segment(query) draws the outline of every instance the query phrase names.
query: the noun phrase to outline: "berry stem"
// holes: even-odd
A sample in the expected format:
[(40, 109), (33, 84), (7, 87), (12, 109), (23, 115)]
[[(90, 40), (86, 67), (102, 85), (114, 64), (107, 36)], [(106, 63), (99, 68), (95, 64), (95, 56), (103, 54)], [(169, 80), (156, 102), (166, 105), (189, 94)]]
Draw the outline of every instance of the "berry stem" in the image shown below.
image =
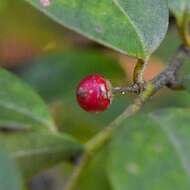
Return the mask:
[(134, 85), (131, 85), (127, 87), (113, 87), (112, 89), (112, 93), (115, 94), (119, 94), (134, 93), (134, 94), (138, 93), (139, 89), (139, 86), (136, 84), (132, 84)]

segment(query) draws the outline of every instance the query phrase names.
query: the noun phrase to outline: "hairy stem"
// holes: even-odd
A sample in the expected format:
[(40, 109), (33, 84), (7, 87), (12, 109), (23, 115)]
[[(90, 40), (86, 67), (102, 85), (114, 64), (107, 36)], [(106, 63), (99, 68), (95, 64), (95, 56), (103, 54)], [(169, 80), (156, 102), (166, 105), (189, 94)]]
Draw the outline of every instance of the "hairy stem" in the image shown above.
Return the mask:
[[(137, 113), (142, 107), (147, 100), (155, 93), (162, 88), (166, 86), (169, 87), (177, 83), (178, 81), (178, 72), (182, 65), (184, 63), (187, 56), (190, 56), (190, 48), (188, 48), (183, 45), (179, 47), (167, 68), (161, 73), (152, 80), (146, 83), (144, 83), (144, 91), (142, 91), (138, 97), (134, 100), (133, 104), (129, 105), (124, 112), (120, 115), (112, 122), (107, 127), (86, 143), (85, 147), (85, 151), (82, 156), (81, 156), (78, 164), (75, 168), (71, 177), (67, 185), (64, 189), (65, 190), (74, 190), (76, 189), (81, 176), (91, 160), (94, 156), (106, 143), (110, 141), (114, 132), (123, 121), (125, 119)], [(118, 87), (114, 89), (113, 90), (120, 93), (123, 91), (128, 92), (134, 92), (138, 91), (138, 86), (133, 85), (130, 87)]]

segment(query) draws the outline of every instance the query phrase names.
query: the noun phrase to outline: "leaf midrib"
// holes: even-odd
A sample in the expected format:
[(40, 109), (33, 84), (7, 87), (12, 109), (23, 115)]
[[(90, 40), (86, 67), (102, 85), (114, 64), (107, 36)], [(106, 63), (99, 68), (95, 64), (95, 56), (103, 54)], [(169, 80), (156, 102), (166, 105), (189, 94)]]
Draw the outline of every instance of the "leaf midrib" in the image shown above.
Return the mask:
[(112, 0), (115, 5), (122, 13), (127, 19), (130, 23), (134, 29), (135, 33), (136, 31), (137, 38), (138, 36), (143, 52), (145, 56), (146, 52), (146, 49), (144, 44), (145, 44), (142, 35), (141, 37), (141, 32), (140, 32), (135, 24), (130, 17), (122, 7), (121, 7), (119, 2), (117, 1), (119, 0)]

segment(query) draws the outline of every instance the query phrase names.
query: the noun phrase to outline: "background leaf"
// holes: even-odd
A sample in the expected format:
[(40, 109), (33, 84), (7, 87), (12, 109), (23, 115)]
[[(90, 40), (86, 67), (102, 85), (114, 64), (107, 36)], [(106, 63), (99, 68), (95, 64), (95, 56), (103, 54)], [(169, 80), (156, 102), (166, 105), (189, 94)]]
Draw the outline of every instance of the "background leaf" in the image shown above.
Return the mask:
[(96, 154), (96, 155), (89, 164), (87, 168), (86, 167), (83, 174), (81, 177), (79, 184), (80, 189), (85, 190), (106, 190), (110, 190), (112, 189), (110, 185), (106, 171), (106, 164), (105, 164), (107, 160), (107, 146), (103, 148), (103, 150)]
[(147, 115), (136, 116), (125, 120), (122, 125), (122, 127), (115, 136), (110, 146), (110, 155), (108, 163), (108, 173), (114, 190), (126, 189), (159, 190), (157, 189), (170, 190), (176, 190), (181, 189), (188, 190), (190, 187), (190, 175), (189, 171), (190, 163), (190, 142), (189, 138), (190, 130), (189, 126), (190, 118), (190, 109), (167, 109), (165, 110), (161, 110), (151, 114)]
[(41, 99), (29, 86), (24, 84), (22, 81), (12, 74), (2, 69), (0, 69), (0, 109), (1, 109), (0, 116), (0, 127), (23, 128), (28, 128), (32, 126), (41, 125), (45, 128), (49, 129), (50, 130), (55, 130), (54, 128), (54, 124), (50, 115), (47, 107)]
[(21, 180), (21, 176), (20, 176), (19, 172), (18, 172), (14, 162), (13, 161), (9, 156), (7, 152), (0, 146), (0, 180), (0, 189), (3, 190), (21, 190), (22, 184)]
[(171, 11), (174, 15), (176, 18), (179, 25), (181, 25), (182, 24), (184, 20), (187, 16), (190, 17), (190, 1), (188, 0), (169, 0), (169, 6)]
[(120, 0), (107, 0), (97, 1), (85, 0), (51, 1), (47, 6), (43, 5), (42, 1), (36, 0), (25, 0), (40, 10), (57, 22), (84, 35), (89, 38), (122, 52), (126, 53), (129, 55), (144, 58), (152, 53), (158, 46), (165, 35), (168, 24), (168, 8), (165, 0), (126, 0), (128, 1)]
[(74, 156), (79, 154), (84, 148), (77, 142), (71, 138), (65, 135), (61, 134), (53, 134), (45, 132), (29, 132), (31, 133), (25, 132), (27, 133), (16, 133), (0, 134), (1, 143), (5, 146), (10, 153), (12, 157), (16, 160), (20, 169), (25, 177), (31, 177), (44, 170), (62, 162), (66, 160), (72, 159)]

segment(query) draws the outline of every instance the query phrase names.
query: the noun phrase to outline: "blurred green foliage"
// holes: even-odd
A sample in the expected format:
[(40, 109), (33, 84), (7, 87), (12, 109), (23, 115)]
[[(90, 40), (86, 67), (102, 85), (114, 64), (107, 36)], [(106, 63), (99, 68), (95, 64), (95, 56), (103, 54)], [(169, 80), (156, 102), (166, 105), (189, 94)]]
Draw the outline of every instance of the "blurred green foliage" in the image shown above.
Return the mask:
[(5, 190), (20, 190), (22, 187), (22, 183), (21, 176), (17, 169), (16, 165), (14, 161), (10, 156), (8, 152), (3, 146), (4, 145), (0, 144), (0, 169), (1, 167), (0, 174), (0, 189)]
[(189, 117), (190, 109), (176, 109), (166, 109), (158, 110), (154, 113), (138, 115), (129, 118), (122, 122), (120, 130), (115, 134), (110, 146), (110, 156), (108, 156), (108, 174), (114, 190), (127, 189), (140, 190), (138, 189), (147, 190), (156, 190), (160, 189), (164, 190), (173, 189), (180, 189), (189, 190), (190, 184), (188, 174), (188, 169), (190, 161), (190, 155), (188, 150), (189, 144), (189, 125), (186, 124), (190, 121)]

